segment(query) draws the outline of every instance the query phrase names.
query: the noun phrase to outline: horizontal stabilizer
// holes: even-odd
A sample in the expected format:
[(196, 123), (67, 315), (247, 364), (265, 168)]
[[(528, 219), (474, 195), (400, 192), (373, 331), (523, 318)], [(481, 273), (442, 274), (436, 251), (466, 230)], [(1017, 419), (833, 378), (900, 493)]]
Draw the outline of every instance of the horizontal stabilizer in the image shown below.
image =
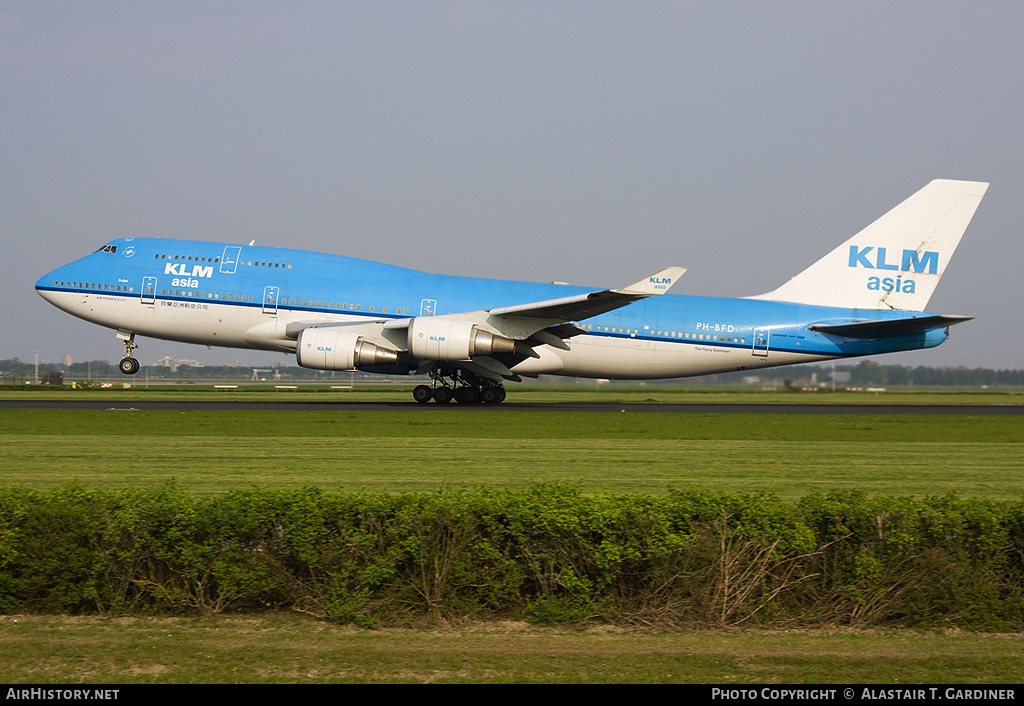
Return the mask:
[(807, 327), (811, 330), (819, 333), (857, 339), (875, 339), (904, 336), (950, 326), (974, 318), (967, 316), (945, 315), (934, 315), (921, 317), (885, 320), (875, 320), (843, 324), (815, 324)]

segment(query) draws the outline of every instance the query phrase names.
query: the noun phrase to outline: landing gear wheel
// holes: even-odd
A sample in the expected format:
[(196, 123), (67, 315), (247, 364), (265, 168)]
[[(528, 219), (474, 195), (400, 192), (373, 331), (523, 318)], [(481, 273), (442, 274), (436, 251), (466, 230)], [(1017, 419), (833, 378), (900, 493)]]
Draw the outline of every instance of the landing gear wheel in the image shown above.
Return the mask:
[(119, 368), (120, 372), (126, 375), (133, 375), (137, 373), (140, 367), (140, 363), (137, 359), (130, 357), (120, 359)]
[(123, 341), (124, 351), (118, 366), (121, 373), (127, 375), (133, 375), (137, 373), (140, 368), (139, 361), (131, 355), (133, 350), (139, 347), (134, 341), (135, 333), (118, 329), (116, 336), (117, 338)]
[(498, 404), (504, 400), (505, 396), (505, 391), (503, 387), (497, 386), (485, 387), (481, 394), (482, 401), (486, 404)]
[(416, 402), (423, 404), (429, 402), (433, 396), (433, 394), (430, 387), (426, 385), (419, 385), (414, 388), (413, 395)]
[(448, 387), (439, 387), (434, 391), (433, 395), (435, 402), (439, 404), (446, 404), (451, 401), (453, 394), (452, 389)]
[(480, 398), (480, 393), (473, 387), (464, 386), (457, 389), (455, 393), (455, 398), (457, 402), (464, 404), (475, 404), (479, 402)]

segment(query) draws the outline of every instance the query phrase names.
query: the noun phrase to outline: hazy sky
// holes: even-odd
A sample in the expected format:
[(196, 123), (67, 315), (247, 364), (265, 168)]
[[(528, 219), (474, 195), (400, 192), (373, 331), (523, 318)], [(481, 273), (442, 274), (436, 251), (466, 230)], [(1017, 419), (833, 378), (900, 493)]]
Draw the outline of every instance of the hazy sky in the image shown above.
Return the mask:
[[(40, 275), (121, 236), (147, 236), (280, 245), (341, 253), (435, 272), (618, 287), (670, 264), (690, 268), (673, 293), (742, 296), (772, 290), (934, 178), (981, 180), (992, 184), (929, 306), (933, 312), (976, 315), (938, 349), (876, 358), (879, 362), (1024, 369), (1024, 311), (1018, 267), (1024, 260), (1024, 47), (1024, 2), (642, 2), (84, 2), (0, 1), (0, 296), (4, 334), (0, 357), (120, 358), (113, 332), (73, 318), (44, 302), (32, 288)], [(232, 359), (263, 363), (283, 356), (141, 340), (140, 361), (176, 354), (213, 364)]]

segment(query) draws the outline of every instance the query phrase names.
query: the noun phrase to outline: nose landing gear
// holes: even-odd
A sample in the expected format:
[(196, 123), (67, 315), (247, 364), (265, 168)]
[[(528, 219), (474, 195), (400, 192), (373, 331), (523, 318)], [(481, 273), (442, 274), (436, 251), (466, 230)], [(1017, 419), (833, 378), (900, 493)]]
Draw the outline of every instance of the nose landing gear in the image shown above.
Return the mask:
[(118, 331), (116, 336), (124, 342), (124, 351), (121, 359), (118, 364), (119, 369), (122, 374), (129, 375), (134, 375), (139, 371), (140, 367), (139, 361), (131, 355), (132, 351), (139, 346), (134, 342), (135, 332), (130, 332)]

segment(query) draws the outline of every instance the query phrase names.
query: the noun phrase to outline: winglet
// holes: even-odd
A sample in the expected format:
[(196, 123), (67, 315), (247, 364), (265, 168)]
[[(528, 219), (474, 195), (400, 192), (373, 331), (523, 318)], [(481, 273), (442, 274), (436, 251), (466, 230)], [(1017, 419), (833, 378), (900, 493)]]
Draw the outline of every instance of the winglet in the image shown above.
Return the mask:
[(679, 267), (669, 267), (620, 289), (610, 290), (614, 293), (640, 297), (654, 296), (664, 294), (687, 269)]

